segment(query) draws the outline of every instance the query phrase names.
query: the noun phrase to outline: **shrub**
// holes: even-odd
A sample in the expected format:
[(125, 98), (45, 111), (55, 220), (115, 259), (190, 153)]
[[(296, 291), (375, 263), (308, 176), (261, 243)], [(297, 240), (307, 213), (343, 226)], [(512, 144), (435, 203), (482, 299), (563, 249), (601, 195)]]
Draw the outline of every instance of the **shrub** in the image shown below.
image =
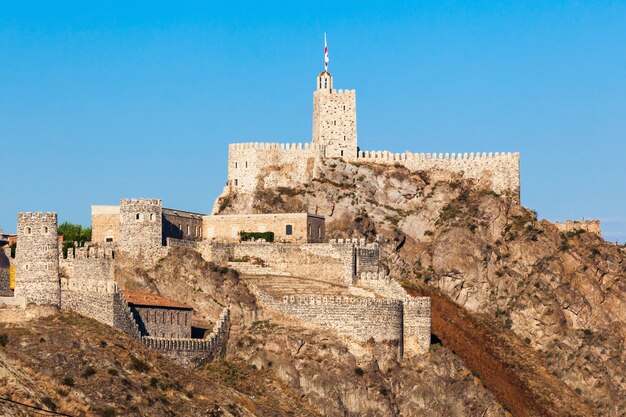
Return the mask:
[(147, 372), (150, 370), (150, 366), (145, 362), (132, 355), (130, 356), (131, 362), (131, 368), (136, 371), (141, 372)]
[(62, 381), (61, 383), (66, 386), (70, 387), (74, 386), (75, 383), (73, 378), (69, 376), (65, 376)]
[(424, 236), (433, 236), (434, 234), (435, 233), (431, 230), (427, 230), (424, 232)]
[(81, 375), (84, 378), (88, 378), (93, 375), (96, 374), (96, 369), (91, 366), (90, 366), (86, 368)]
[(261, 239), (267, 242), (274, 242), (274, 232), (255, 232), (239, 231), (240, 241), (249, 241), (254, 239), (259, 240)]
[(529, 337), (525, 337), (527, 338), (524, 338), (524, 342), (529, 345), (531, 344), (531, 339)]
[(8, 343), (8, 335), (6, 334), (0, 334), (0, 346), (5, 347)]
[(108, 374), (112, 376), (118, 376), (119, 374), (119, 373), (116, 369), (110, 368), (112, 369), (108, 369)]
[(98, 414), (103, 417), (114, 417), (116, 414), (116, 410), (110, 407), (103, 407), (101, 408), (95, 408), (94, 411)]
[(359, 377), (364, 375), (364, 370), (361, 368), (360, 367), (356, 367), (354, 370), (356, 376), (360, 376)]

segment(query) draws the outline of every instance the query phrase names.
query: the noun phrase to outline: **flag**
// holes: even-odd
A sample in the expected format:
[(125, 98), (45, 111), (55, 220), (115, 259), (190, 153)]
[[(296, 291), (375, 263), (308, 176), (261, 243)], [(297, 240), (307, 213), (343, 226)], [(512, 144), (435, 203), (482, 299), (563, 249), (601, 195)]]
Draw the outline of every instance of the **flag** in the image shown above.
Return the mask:
[(326, 38), (326, 33), (324, 33), (324, 69), (326, 73), (328, 71), (328, 67), (329, 59), (327, 43)]

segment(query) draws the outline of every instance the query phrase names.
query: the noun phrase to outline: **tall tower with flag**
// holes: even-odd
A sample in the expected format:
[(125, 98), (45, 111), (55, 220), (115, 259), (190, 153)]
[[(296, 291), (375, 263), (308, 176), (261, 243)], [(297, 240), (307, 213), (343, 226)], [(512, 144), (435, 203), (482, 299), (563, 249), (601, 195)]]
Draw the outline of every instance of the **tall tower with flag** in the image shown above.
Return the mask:
[(321, 145), (325, 148), (325, 157), (342, 158), (346, 160), (356, 160), (358, 151), (357, 140), (356, 109), (356, 90), (333, 90), (333, 77), (328, 71), (329, 57), (326, 36), (324, 34), (324, 70), (318, 75), (316, 87), (313, 97), (313, 119), (312, 144)]

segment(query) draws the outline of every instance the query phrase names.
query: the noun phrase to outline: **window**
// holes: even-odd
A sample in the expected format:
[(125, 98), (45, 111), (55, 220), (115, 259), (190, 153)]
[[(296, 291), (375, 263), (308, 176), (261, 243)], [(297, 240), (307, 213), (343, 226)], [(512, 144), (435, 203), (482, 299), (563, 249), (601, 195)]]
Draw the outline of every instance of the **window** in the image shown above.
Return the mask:
[(341, 155), (343, 158), (344, 154), (344, 152), (342, 149), (341, 151)]
[(238, 180), (236, 179), (234, 179), (234, 185), (237, 186), (238, 184)]
[(136, 221), (140, 220), (140, 213), (136, 213), (135, 218), (135, 220), (138, 220)]
[(149, 311), (147, 311), (146, 314), (146, 323), (149, 323), (149, 319), (150, 315), (149, 316)]
[(184, 315), (185, 321), (185, 326), (187, 326), (188, 322), (188, 313), (185, 313), (185, 317)]
[(154, 322), (155, 324), (158, 323), (157, 316), (157, 312), (156, 310), (154, 311), (154, 315), (153, 319), (154, 317)]
[(151, 213), (150, 216), (150, 221), (154, 221), (155, 219), (155, 217), (154, 213)]
[(177, 315), (177, 323), (179, 326), (180, 322), (180, 312), (178, 312)]
[(308, 234), (310, 238), (312, 235), (312, 226), (310, 223), (308, 226)]
[(235, 168), (238, 168), (238, 162), (235, 162)]
[(190, 227), (188, 224), (186, 227), (186, 232), (189, 237), (190, 234)]
[(26, 227), (26, 229), (25, 230), (27, 235), (30, 235), (32, 233), (32, 229), (30, 227)]
[(165, 318), (166, 314), (164, 310), (162, 314), (162, 323), (165, 323)]
[(46, 234), (47, 234), (49, 230), (47, 226), (44, 226), (43, 229), (43, 233)]
[(318, 226), (318, 238), (321, 238), (321, 228), (322, 227)]
[(344, 104), (343, 109), (344, 110), (346, 110), (346, 106)]
[(105, 241), (111, 243), (109, 242), (113, 242), (113, 238), (109, 237), (108, 236), (105, 240)]
[(173, 324), (173, 312), (171, 312), (170, 315), (170, 324)]
[(246, 160), (245, 165), (246, 169), (248, 167), (248, 163)]
[(287, 225), (286, 226), (286, 235), (291, 236), (293, 233), (293, 226), (289, 224)]

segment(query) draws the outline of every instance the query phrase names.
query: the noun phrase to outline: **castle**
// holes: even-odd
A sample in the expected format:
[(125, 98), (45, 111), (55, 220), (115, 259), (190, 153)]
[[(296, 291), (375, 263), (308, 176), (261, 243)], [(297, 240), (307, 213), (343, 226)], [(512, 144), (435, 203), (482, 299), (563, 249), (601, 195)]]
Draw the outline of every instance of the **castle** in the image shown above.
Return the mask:
[[(379, 245), (356, 239), (326, 241), (325, 217), (307, 213), (217, 215), (217, 201), (212, 216), (164, 207), (159, 199), (123, 199), (118, 206), (92, 206), (92, 240), (83, 247), (71, 248), (65, 256), (58, 243), (57, 217), (55, 213), (19, 213), (18, 218), (18, 243), (15, 258), (9, 260), (16, 269), (15, 292), (0, 298), (0, 304), (22, 306), (43, 305), (72, 310), (122, 330), (185, 365), (194, 366), (224, 354), (230, 327), (230, 309), (226, 307), (218, 319), (212, 333), (205, 339), (193, 339), (187, 327), (193, 310), (179, 301), (121, 291), (115, 282), (114, 269), (118, 259), (127, 258), (149, 268), (173, 250), (183, 248), (197, 251), (206, 260), (238, 270), (261, 305), (304, 325), (327, 329), (354, 341), (387, 343), (398, 347), (399, 356), (421, 355), (429, 350), (431, 323), (430, 299), (426, 297), (409, 297), (397, 282), (379, 269)], [(356, 95), (355, 90), (334, 90), (332, 75), (325, 70), (318, 75), (313, 96), (313, 117), (312, 140), (310, 144), (243, 143), (229, 145), (227, 185), (223, 193), (252, 193), (259, 187), (277, 187), (295, 181), (307, 183), (317, 175), (325, 160), (335, 158), (349, 162), (400, 165), (414, 171), (437, 171), (471, 178), (480, 186), (519, 200), (519, 153), (424, 154), (360, 151), (357, 140)], [(244, 235), (254, 238), (245, 242)]]
[[(286, 185), (290, 182), (309, 183), (316, 175), (320, 167), (320, 162), (329, 158), (340, 158), (351, 163), (369, 163), (404, 166), (412, 171), (435, 171), (460, 174), (467, 178), (475, 180), (480, 187), (490, 189), (497, 193), (507, 193), (519, 202), (520, 186), (520, 158), (518, 153), (497, 153), (430, 154), (408, 152), (394, 153), (387, 151), (361, 151), (357, 144), (356, 90), (334, 90), (333, 85), (333, 75), (324, 71), (317, 76), (316, 89), (313, 94), (313, 109), (312, 142), (303, 144), (253, 143), (238, 143), (229, 145), (227, 185), (222, 196), (231, 192), (248, 193), (254, 192), (261, 183), (265, 189)], [(217, 213), (217, 205), (212, 212)]]

